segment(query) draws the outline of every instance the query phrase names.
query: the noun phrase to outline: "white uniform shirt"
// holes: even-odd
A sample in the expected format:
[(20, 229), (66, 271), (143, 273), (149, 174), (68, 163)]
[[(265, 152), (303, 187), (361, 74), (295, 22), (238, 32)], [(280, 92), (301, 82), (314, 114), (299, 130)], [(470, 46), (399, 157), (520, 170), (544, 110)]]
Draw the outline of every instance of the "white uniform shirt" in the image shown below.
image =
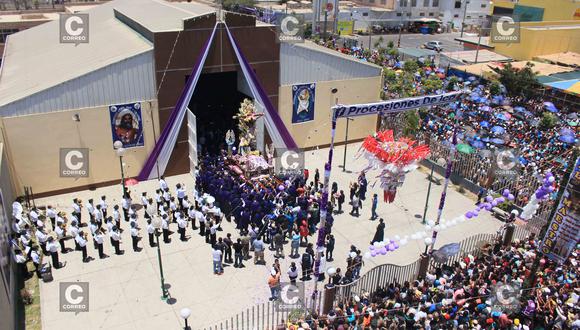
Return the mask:
[(56, 212), (55, 210), (51, 208), (47, 208), (46, 212), (46, 216), (51, 219), (56, 217)]
[(175, 202), (171, 201), (169, 206), (171, 211), (175, 211), (177, 210), (177, 206)]
[(177, 220), (177, 221), (179, 228), (186, 228), (187, 224), (187, 221), (180, 217)]
[(112, 229), (114, 225), (113, 223), (109, 221), (109, 222), (106, 223), (108, 231), (108, 232), (112, 232)]
[(127, 210), (130, 209), (131, 203), (131, 199), (127, 198), (123, 198), (122, 203), (122, 208)]
[(147, 229), (148, 234), (153, 234), (155, 231), (155, 229), (153, 225), (152, 224), (148, 224)]
[(39, 217), (39, 215), (36, 211), (32, 210), (31, 210), (29, 214), (30, 218), (35, 222), (37, 222)]
[(12, 204), (13, 212), (13, 216), (16, 217), (17, 215), (21, 215), (23, 211), (23, 207), (22, 204), (16, 201)]
[(53, 242), (52, 243), (48, 243), (46, 247), (48, 251), (52, 253), (57, 252), (58, 252), (58, 246), (59, 246), (57, 242), (53, 240)]
[(156, 193), (155, 195), (155, 199), (157, 203), (161, 203), (162, 201), (162, 194)]
[(64, 218), (58, 215), (57, 214), (56, 221), (56, 225), (58, 226), (64, 224), (65, 222)]
[(90, 214), (92, 215), (94, 211), (95, 208), (92, 203), (87, 203), (86, 202), (85, 207), (89, 213)]
[(163, 219), (162, 222), (162, 229), (168, 229), (169, 225), (168, 219)]
[(101, 207), (101, 211), (106, 211), (108, 207), (108, 204), (107, 206), (106, 200), (101, 200), (99, 204)]
[(93, 237), (94, 239), (97, 244), (103, 244), (104, 240), (103, 234), (99, 233), (98, 233), (94, 236)]
[(197, 220), (198, 220), (200, 224), (204, 224), (206, 221), (205, 215), (201, 212), (196, 210), (196, 214), (195, 216)]
[(14, 257), (15, 261), (20, 264), (22, 264), (26, 263), (27, 259), (21, 254), (15, 254)]
[(42, 243), (43, 243), (47, 242), (48, 238), (48, 236), (44, 233), (39, 230), (37, 230), (35, 234), (37, 239)]
[(146, 196), (141, 196), (141, 201), (143, 206), (146, 207), (148, 204), (148, 200)]
[(210, 234), (214, 235), (215, 234), (216, 234), (218, 226), (217, 224), (213, 224), (215, 225), (211, 226), (210, 230)]
[(76, 236), (77, 236), (79, 232), (79, 228), (76, 226), (70, 226), (70, 229), (69, 230), (72, 236), (76, 238)]
[(57, 233), (57, 238), (60, 239), (64, 238), (64, 230), (59, 226), (58, 225), (55, 229), (56, 235)]
[(100, 210), (96, 208), (95, 208), (93, 212), (93, 217), (94, 215), (95, 220), (100, 221), (103, 219), (103, 215), (101, 211), (102, 210)]
[(75, 239), (75, 240), (78, 244), (81, 248), (82, 247), (86, 246), (87, 242), (87, 240), (83, 237), (81, 235), (77, 235)]
[(181, 199), (185, 197), (186, 195), (186, 191), (185, 187), (184, 187), (177, 189), (176, 193), (178, 198), (182, 198)]
[(90, 231), (92, 232), (90, 233), (94, 235), (98, 228), (98, 226), (96, 224), (92, 223), (90, 225)]
[(131, 235), (132, 237), (136, 237), (138, 236), (138, 232), (137, 228), (131, 228), (130, 233), (131, 231)]
[(114, 210), (113, 213), (112, 218), (113, 216), (113, 220), (117, 222), (119, 219), (120, 221), (120, 212), (118, 210)]
[(168, 189), (168, 186), (165, 180), (164, 179), (160, 179), (159, 182), (160, 188), (164, 191), (167, 187)]
[(166, 202), (170, 201), (170, 197), (171, 197), (170, 193), (167, 191), (166, 190), (163, 194), (163, 198)]
[(184, 199), (182, 202), (182, 208), (185, 209), (189, 209), (189, 208), (191, 205), (188, 201)]
[(118, 232), (114, 231), (113, 231), (110, 233), (110, 237), (115, 241), (120, 241), (121, 239), (121, 237)]
[(75, 213), (81, 213), (81, 208), (79, 204), (75, 203), (73, 203), (72, 207)]
[(34, 264), (35, 264), (39, 265), (40, 263), (40, 254), (37, 252), (33, 250), (31, 253), (31, 258)]

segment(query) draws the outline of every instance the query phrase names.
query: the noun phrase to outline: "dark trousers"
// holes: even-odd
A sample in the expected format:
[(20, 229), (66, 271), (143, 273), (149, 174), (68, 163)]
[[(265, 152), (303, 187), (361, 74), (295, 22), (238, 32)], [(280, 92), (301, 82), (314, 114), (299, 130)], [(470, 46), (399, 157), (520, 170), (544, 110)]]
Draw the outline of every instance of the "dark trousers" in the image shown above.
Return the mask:
[(138, 236), (132, 236), (132, 242), (133, 250), (136, 252), (138, 252)]
[(199, 233), (201, 236), (205, 236), (205, 223), (204, 222), (200, 223), (200, 225), (199, 229), (200, 229)]
[(304, 280), (309, 280), (310, 278), (311, 269), (310, 268), (312, 267), (303, 267), (302, 271), (303, 279)]
[(149, 242), (150, 247), (154, 247), (155, 246), (154, 239), (154, 233), (150, 233), (148, 234)]
[(74, 240), (75, 246), (75, 250), (77, 251), (81, 250), (81, 248), (76, 240), (76, 239)]
[(210, 234), (210, 243), (212, 246), (216, 244), (216, 234)]
[(231, 264), (232, 258), (232, 251), (231, 247), (226, 247), (224, 255), (226, 262), (230, 262)]
[(53, 231), (56, 227), (55, 222), (57, 220), (53, 217), (50, 218), (50, 219)]
[(120, 242), (115, 240), (113, 240), (113, 245), (115, 250), (115, 254), (119, 255), (120, 253), (121, 255), (120, 246)]
[(104, 219), (108, 218), (107, 217), (107, 211), (103, 209), (102, 208), (103, 218)]
[(61, 252), (64, 253), (66, 253), (66, 249), (65, 245), (64, 238), (60, 238), (62, 239), (59, 239), (59, 243), (61, 248)]
[[(78, 225), (80, 228), (82, 223), (81, 218), (81, 213), (73, 213), (73, 215), (75, 215), (78, 220)], [(54, 229), (54, 225), (53, 223), (53, 227)]]
[(86, 262), (88, 258), (86, 245), (81, 247), (82, 254), (82, 258), (83, 262)]
[(99, 258), (104, 258), (105, 254), (104, 256), (103, 248), (103, 244), (95, 244), (97, 245), (98, 255), (99, 253)]
[(192, 230), (196, 230), (197, 228), (195, 221), (196, 221), (195, 217), (194, 217), (190, 219), (191, 221), (192, 226)]
[(164, 243), (169, 243), (169, 230), (167, 229), (163, 229), (163, 239)]
[(44, 255), (48, 255), (49, 253), (46, 248), (46, 242), (42, 243), (41, 241), (40, 246), (42, 251)]
[(333, 258), (333, 251), (334, 247), (332, 248), (327, 248), (326, 255), (326, 261), (331, 261)]
[(243, 257), (241, 251), (240, 253), (236, 252), (235, 255), (234, 266), (238, 266), (242, 265), (242, 263)]
[(129, 213), (128, 211), (130, 210), (123, 208), (123, 211), (124, 221), (127, 221), (125, 222), (129, 221)]
[(180, 239), (181, 241), (185, 241), (186, 240), (185, 235), (186, 231), (185, 228), (183, 228), (179, 227), (178, 230), (180, 234)]
[(52, 262), (55, 269), (59, 269), (60, 268), (60, 264), (59, 259), (58, 252), (51, 252), (50, 255), (51, 253)]

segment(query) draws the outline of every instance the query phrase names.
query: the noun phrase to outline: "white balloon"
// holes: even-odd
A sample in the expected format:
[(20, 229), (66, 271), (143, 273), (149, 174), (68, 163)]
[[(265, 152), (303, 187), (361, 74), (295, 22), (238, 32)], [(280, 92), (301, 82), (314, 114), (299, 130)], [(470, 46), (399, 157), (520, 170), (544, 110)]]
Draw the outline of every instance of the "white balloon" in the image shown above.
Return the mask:
[(385, 246), (385, 241), (380, 241), (379, 244), (379, 248), (381, 248)]
[(448, 228), (447, 224), (441, 224), (441, 230), (446, 230), (444, 229)]
[(349, 256), (354, 259), (357, 255), (355, 252), (350, 252)]
[(380, 246), (379, 242), (374, 242), (373, 245), (375, 248), (380, 248)]
[(426, 231), (423, 231), (420, 233), (421, 237), (427, 237), (427, 235)]
[(371, 257), (371, 253), (369, 252), (365, 252), (365, 254), (363, 256), (364, 259), (370, 259)]
[(401, 237), (399, 235), (395, 235), (394, 239), (397, 241), (400, 241), (401, 239)]
[(429, 226), (434, 227), (435, 225), (435, 221), (433, 220), (428, 220), (427, 223)]
[(403, 238), (399, 243), (400, 246), (405, 246), (408, 242), (409, 241), (405, 238)]
[(428, 231), (429, 231), (433, 228), (427, 224), (426, 226), (425, 224), (425, 230)]
[(431, 245), (433, 242), (432, 238), (430, 237), (428, 237), (424, 239), (424, 243), (427, 245)]
[(441, 231), (441, 225), (436, 225), (435, 227), (434, 225), (434, 230), (438, 232)]

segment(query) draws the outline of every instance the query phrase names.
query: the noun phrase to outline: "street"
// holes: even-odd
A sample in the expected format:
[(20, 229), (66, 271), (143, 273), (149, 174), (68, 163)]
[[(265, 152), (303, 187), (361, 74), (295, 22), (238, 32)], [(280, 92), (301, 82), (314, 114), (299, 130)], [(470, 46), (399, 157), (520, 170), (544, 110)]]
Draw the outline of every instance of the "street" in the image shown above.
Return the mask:
[[(440, 41), (443, 46), (443, 51), (447, 52), (452, 51), (458, 51), (463, 50), (463, 46), (458, 42), (453, 40), (461, 35), (459, 32), (454, 32), (448, 33), (430, 35), (416, 34), (401, 34), (401, 48), (420, 48), (425, 42), (432, 41)], [(396, 48), (399, 35), (397, 34), (387, 34), (383, 35), (372, 35), (371, 38), (372, 39), (371, 46), (382, 37), (383, 40), (382, 45), (386, 47), (389, 41), (393, 41)], [(357, 35), (353, 37), (359, 41), (359, 46), (368, 47), (369, 45), (369, 36), (363, 36)]]

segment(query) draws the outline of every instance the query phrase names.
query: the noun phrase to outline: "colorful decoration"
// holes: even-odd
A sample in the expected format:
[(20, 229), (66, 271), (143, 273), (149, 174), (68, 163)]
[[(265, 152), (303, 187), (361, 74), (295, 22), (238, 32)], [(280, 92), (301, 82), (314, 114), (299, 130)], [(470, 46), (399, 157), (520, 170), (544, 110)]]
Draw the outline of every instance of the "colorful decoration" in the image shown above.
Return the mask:
[(547, 171), (542, 182), (542, 184), (531, 197), (529, 202), (523, 207), (522, 213), (520, 217), (524, 220), (530, 220), (537, 211), (540, 205), (540, 201), (546, 200), (549, 196), (555, 189), (554, 182), (555, 182), (555, 178), (551, 172)]
[(430, 152), (428, 145), (415, 145), (417, 142), (409, 138), (402, 138), (395, 142), (392, 130), (386, 130), (375, 134), (366, 138), (363, 143), (357, 157), (363, 156), (368, 160), (369, 164), (363, 172), (372, 169), (380, 170), (379, 178), (381, 183), (381, 187), (384, 191), (384, 202), (393, 203), (395, 197), (397, 188), (402, 186), (406, 174), (418, 167), (417, 163), (425, 158)]
[(256, 149), (255, 129), (255, 125), (258, 118), (262, 117), (262, 114), (256, 113), (254, 103), (249, 99), (244, 99), (240, 106), (239, 110), (237, 115), (232, 118), (238, 119), (238, 128), (240, 132), (239, 143), (239, 151), (241, 155), (246, 155), (251, 153), (251, 151)]

